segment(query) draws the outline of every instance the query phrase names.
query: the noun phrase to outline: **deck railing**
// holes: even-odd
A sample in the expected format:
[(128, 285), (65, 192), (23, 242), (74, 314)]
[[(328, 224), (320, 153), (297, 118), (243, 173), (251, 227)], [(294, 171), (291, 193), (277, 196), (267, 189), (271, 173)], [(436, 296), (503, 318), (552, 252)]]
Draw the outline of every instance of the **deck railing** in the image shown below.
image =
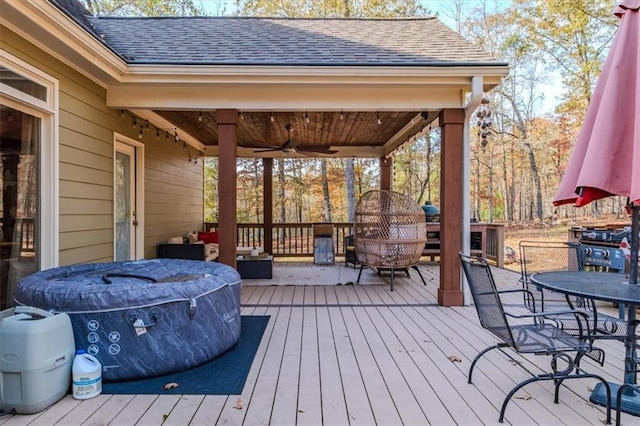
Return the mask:
[[(301, 223), (273, 224), (272, 235), (273, 247), (272, 252), (273, 256), (288, 257), (312, 257), (314, 244), (313, 228), (314, 222)], [(500, 224), (487, 224), (486, 237), (486, 257), (496, 262), (499, 267), (504, 266), (504, 226)], [(237, 228), (237, 240), (239, 246), (250, 247), (264, 247), (264, 237), (265, 229), (264, 224), (256, 223), (238, 223)], [(338, 222), (333, 224), (333, 237), (335, 254), (341, 256), (345, 254), (344, 238), (352, 233), (353, 223)], [(218, 223), (204, 223), (205, 231), (216, 231)]]

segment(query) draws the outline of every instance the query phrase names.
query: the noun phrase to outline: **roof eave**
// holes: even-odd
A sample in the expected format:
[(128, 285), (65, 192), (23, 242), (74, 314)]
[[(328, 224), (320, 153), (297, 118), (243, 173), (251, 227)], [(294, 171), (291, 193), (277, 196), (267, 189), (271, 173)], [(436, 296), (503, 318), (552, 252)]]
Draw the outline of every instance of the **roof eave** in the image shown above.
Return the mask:
[(127, 65), (123, 59), (112, 51), (102, 42), (57, 7), (46, 1), (36, 0), (24, 0), (13, 2), (4, 1), (2, 5), (2, 14), (0, 14), (0, 23), (54, 57), (67, 64), (77, 71), (104, 87), (119, 81), (122, 75), (126, 73)]
[(472, 76), (480, 76), (484, 78), (485, 89), (490, 90), (499, 84), (508, 75), (509, 69), (506, 63), (492, 63), (487, 65), (455, 64), (435, 67), (427, 66), (316, 66), (298, 65), (294, 66), (218, 65), (130, 65), (119, 82), (123, 84), (162, 84), (213, 85), (228, 84), (234, 85), (251, 84), (334, 84), (365, 85), (388, 84), (409, 85), (438, 84), (446, 86), (455, 85), (464, 85), (469, 87)]

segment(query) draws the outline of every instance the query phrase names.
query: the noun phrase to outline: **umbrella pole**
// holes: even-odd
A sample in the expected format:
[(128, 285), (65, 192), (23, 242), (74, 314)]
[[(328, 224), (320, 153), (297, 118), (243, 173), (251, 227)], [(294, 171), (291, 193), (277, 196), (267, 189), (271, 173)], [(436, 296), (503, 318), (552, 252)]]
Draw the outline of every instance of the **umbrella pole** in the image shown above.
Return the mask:
[(632, 204), (632, 219), (630, 249), (630, 269), (629, 284), (638, 284), (638, 258), (639, 248), (640, 212), (640, 206), (636, 206), (635, 204)]
[[(630, 325), (634, 323), (636, 316), (636, 304), (629, 303), (628, 306), (628, 315), (627, 319), (629, 324), (627, 331), (628, 335), (626, 340), (625, 369), (624, 383), (636, 383), (636, 365), (634, 361), (635, 349), (635, 326)], [(632, 219), (630, 249), (630, 264), (629, 285), (638, 285), (638, 258), (640, 238), (639, 239), (640, 221), (640, 207), (632, 203)]]

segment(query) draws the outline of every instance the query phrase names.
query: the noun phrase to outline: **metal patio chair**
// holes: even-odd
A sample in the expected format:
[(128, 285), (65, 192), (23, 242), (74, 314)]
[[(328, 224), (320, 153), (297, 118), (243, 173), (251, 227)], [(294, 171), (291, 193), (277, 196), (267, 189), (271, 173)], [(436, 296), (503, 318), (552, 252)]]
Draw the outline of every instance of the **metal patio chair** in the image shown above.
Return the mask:
[[(585, 268), (585, 257), (582, 245), (577, 242), (521, 241), (519, 245), (521, 272), (520, 280), (524, 288), (530, 292), (525, 295), (524, 302), (526, 308), (533, 312), (537, 309), (543, 311), (550, 311), (566, 309), (580, 309), (589, 316), (591, 328), (595, 331), (593, 337), (597, 339), (624, 339), (627, 333), (627, 326), (624, 320), (597, 312), (595, 301), (578, 297), (573, 297), (543, 289), (531, 282), (530, 277), (537, 272), (564, 271), (579, 271)], [(579, 326), (573, 315), (556, 318), (561, 321), (563, 330), (574, 335), (579, 335)], [(589, 356), (602, 364), (603, 360), (595, 359), (594, 355), (604, 355), (604, 352), (593, 352)]]
[[(555, 386), (554, 403), (558, 403), (560, 387), (565, 379), (586, 378), (596, 379), (603, 383), (610, 399), (610, 387), (605, 379), (597, 375), (585, 372), (580, 366), (581, 358), (594, 349), (591, 344), (588, 316), (579, 310), (564, 310), (556, 312), (535, 312), (519, 315), (511, 314), (505, 311), (501, 299), (501, 294), (517, 292), (531, 293), (526, 289), (521, 288), (498, 291), (489, 265), (485, 259), (467, 256), (459, 253), (463, 269), (468, 282), (481, 325), (499, 339), (498, 343), (488, 347), (478, 353), (471, 364), (468, 375), (468, 383), (472, 383), (473, 371), (480, 358), (493, 349), (498, 349), (517, 364), (520, 363), (504, 350), (509, 348), (518, 354), (551, 355), (551, 372), (535, 375), (517, 384), (505, 397), (500, 411), (499, 422), (503, 422), (506, 408), (508, 403), (518, 390), (533, 382), (552, 380)], [(579, 326), (580, 333), (577, 337), (565, 332), (551, 318), (558, 315), (573, 315)], [(611, 404), (607, 403), (607, 425), (611, 419)], [(511, 324), (507, 316), (518, 320), (518, 324)], [(525, 324), (523, 320), (531, 320)], [(567, 365), (561, 369), (560, 365)]]

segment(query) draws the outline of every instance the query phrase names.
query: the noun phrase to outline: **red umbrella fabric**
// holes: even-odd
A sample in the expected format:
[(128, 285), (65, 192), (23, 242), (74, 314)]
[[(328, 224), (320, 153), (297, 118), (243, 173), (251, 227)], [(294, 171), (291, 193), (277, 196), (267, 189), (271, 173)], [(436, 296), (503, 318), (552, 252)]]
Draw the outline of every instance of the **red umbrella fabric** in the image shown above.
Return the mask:
[(599, 78), (583, 124), (567, 168), (554, 201), (554, 205), (572, 203), (579, 207), (598, 199), (614, 195), (629, 197), (630, 202), (640, 201), (640, 73), (640, 0), (623, 0), (616, 8), (614, 13), (621, 21)]

